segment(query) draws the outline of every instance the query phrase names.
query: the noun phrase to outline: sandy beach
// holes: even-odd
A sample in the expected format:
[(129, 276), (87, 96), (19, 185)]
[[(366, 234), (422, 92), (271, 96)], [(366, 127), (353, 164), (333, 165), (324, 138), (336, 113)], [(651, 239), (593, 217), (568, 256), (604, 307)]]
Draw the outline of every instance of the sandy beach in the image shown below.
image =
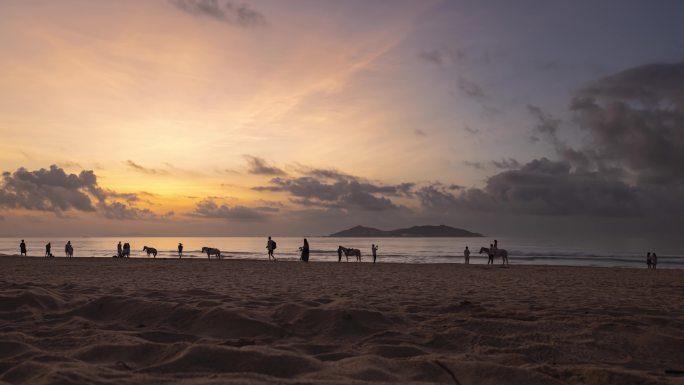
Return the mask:
[(531, 266), (489, 267), (485, 266), (346, 263), (312, 263), (212, 260), (57, 258), (53, 259), (0, 257), (0, 380), (13, 384), (222, 384), (226, 383), (307, 384), (391, 383), (494, 384), (684, 384), (684, 274), (679, 270)]

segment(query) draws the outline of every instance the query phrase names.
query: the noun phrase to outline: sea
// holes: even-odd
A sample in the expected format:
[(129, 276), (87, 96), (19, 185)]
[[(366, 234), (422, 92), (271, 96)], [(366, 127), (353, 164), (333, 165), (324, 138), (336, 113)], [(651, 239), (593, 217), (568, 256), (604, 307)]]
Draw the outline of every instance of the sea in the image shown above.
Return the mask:
[[(646, 268), (646, 252), (656, 252), (658, 256), (658, 268), (684, 268), (684, 249), (677, 242), (657, 241), (638, 238), (598, 239), (590, 240), (578, 238), (529, 238), (499, 237), (499, 248), (508, 250), (510, 265), (546, 265), (632, 267)], [(44, 256), (46, 242), (51, 242), (53, 255), (63, 258), (65, 242), (71, 241), (75, 257), (111, 258), (115, 254), (118, 241), (131, 244), (131, 258), (148, 258), (143, 249), (144, 245), (158, 249), (157, 258), (177, 258), (177, 244), (182, 241), (184, 248), (183, 258), (199, 259), (208, 257), (201, 252), (202, 247), (218, 248), (226, 259), (267, 260), (266, 237), (108, 237), (42, 238), (25, 238), (30, 256)], [(361, 249), (363, 262), (372, 262), (371, 243), (379, 245), (377, 263), (464, 263), (463, 251), (467, 245), (471, 251), (470, 264), (487, 264), (487, 255), (478, 253), (480, 248), (493, 242), (494, 237), (477, 238), (355, 238), (310, 237), (310, 262), (338, 262), (337, 249), (339, 245)], [(298, 261), (303, 238), (297, 237), (273, 237), (277, 244), (275, 255), (280, 260)], [(9, 255), (19, 254), (19, 238), (0, 238), (0, 254)]]

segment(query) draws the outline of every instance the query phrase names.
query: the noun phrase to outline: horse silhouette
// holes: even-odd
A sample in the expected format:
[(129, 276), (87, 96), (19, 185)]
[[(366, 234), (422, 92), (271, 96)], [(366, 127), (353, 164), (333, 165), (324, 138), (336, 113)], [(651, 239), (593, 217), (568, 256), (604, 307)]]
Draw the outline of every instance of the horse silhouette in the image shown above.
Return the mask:
[(361, 262), (361, 251), (358, 249), (350, 248), (346, 248), (340, 245), (338, 248), (338, 252), (341, 251), (343, 252), (347, 260), (348, 263), (349, 259), (349, 256), (355, 256), (358, 262)]
[(148, 258), (152, 254), (155, 259), (157, 254), (157, 249), (155, 248), (144, 246), (143, 249), (147, 254)]
[[(508, 253), (506, 249), (496, 249), (494, 253), (494, 257), (501, 257), (502, 259), (502, 264), (508, 264)], [(490, 253), (490, 249), (485, 247), (482, 247), (479, 252), (480, 254), (485, 253), (489, 254)]]
[(222, 259), (221, 252), (219, 249), (208, 247), (202, 247), (202, 253), (206, 253), (209, 259), (213, 255), (215, 255), (218, 259)]

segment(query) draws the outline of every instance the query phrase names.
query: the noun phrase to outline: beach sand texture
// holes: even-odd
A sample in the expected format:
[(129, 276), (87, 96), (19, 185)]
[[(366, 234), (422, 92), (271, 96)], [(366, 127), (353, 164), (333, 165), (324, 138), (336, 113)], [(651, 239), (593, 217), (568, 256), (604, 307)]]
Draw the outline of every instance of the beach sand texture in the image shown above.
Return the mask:
[(0, 257), (0, 379), (6, 383), (45, 384), (222, 384), (227, 383), (306, 384), (429, 383), (456, 384), (684, 384), (684, 273), (680, 270), (659, 270), (579, 267), (426, 265), (351, 263), (311, 263), (214, 260), (126, 260), (86, 258), (56, 259)]

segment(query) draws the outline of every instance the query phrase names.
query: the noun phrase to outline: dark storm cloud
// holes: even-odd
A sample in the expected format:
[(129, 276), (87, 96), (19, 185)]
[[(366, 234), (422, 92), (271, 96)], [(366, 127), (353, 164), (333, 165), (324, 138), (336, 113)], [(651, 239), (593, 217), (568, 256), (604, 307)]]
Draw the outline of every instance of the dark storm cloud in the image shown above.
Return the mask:
[(552, 145), (558, 157), (556, 161), (543, 158), (521, 165), (513, 161), (492, 162), (495, 166), (506, 170), (489, 177), (484, 187), (465, 189), (455, 194), (439, 184), (420, 187), (416, 193), (426, 210), (441, 211), (466, 209), (484, 211), (506, 211), (542, 215), (626, 217), (657, 216), (663, 218), (675, 218), (684, 213), (681, 202), (684, 198), (684, 106), (681, 102), (684, 68), (682, 64), (642, 66), (599, 80), (581, 90), (570, 106), (581, 129), (587, 136), (580, 147), (573, 148), (559, 138), (560, 122), (537, 106), (529, 105), (528, 110), (536, 119), (535, 134)]
[(505, 211), (541, 215), (587, 215), (610, 216), (635, 216), (643, 213), (644, 206), (639, 204), (639, 192), (617, 178), (610, 177), (594, 172), (581, 172), (573, 171), (569, 163), (563, 161), (557, 162), (543, 158), (527, 163), (518, 169), (501, 172), (489, 178), (484, 189), (474, 188), (464, 190), (457, 196), (443, 187), (431, 185), (422, 187), (417, 193), (424, 207), (437, 211), (444, 210), (465, 209), (481, 211)]
[(247, 4), (243, 3), (237, 4), (229, 1), (213, 0), (169, 0), (170, 3), (180, 10), (197, 17), (207, 17), (223, 23), (245, 27), (251, 27), (261, 25), (265, 23), (265, 18), (261, 13), (253, 9)]
[(571, 106), (582, 129), (589, 133), (593, 151), (586, 151), (584, 156), (600, 168), (624, 168), (641, 182), (663, 184), (684, 182), (684, 62), (676, 64), (652, 64), (621, 72), (598, 81), (581, 90)]
[(141, 219), (157, 217), (147, 209), (141, 209), (134, 206), (140, 199), (138, 194), (130, 193), (120, 193), (102, 188), (98, 185), (96, 176), (92, 170), (84, 170), (77, 174), (71, 173), (67, 174), (62, 168), (52, 164), (49, 169), (40, 169), (33, 172), (21, 167), (12, 173), (4, 171), (0, 193), (0, 207), (53, 212), (58, 215), (63, 216), (65, 211), (72, 210), (87, 212), (97, 212), (109, 219)]
[(680, 112), (684, 107), (684, 62), (677, 63), (657, 63), (645, 65), (623, 71), (604, 78), (585, 87), (579, 92), (582, 96), (599, 97), (622, 100), (630, 100), (652, 105), (665, 101), (670, 101), (676, 104)]
[(269, 164), (262, 158), (257, 157), (249, 155), (244, 155), (248, 163), (248, 171), (250, 174), (261, 175), (284, 175), (286, 174), (283, 170), (279, 168)]
[(231, 207), (225, 204), (217, 204), (212, 198), (207, 198), (197, 203), (194, 211), (188, 215), (198, 217), (216, 219), (220, 219), (240, 221), (254, 221), (264, 219), (264, 212), (273, 212), (273, 209), (269, 208), (253, 208), (237, 205)]
[(391, 201), (390, 197), (411, 197), (413, 193), (414, 183), (404, 183), (393, 185), (384, 185), (372, 183), (361, 178), (329, 169), (310, 169), (302, 168), (303, 176), (285, 178), (281, 177), (273, 178), (268, 186), (259, 186), (252, 188), (256, 191), (285, 192), (291, 196), (291, 202), (301, 205), (306, 206), (346, 209), (358, 209), (372, 211), (379, 211), (396, 209), (400, 207)]

